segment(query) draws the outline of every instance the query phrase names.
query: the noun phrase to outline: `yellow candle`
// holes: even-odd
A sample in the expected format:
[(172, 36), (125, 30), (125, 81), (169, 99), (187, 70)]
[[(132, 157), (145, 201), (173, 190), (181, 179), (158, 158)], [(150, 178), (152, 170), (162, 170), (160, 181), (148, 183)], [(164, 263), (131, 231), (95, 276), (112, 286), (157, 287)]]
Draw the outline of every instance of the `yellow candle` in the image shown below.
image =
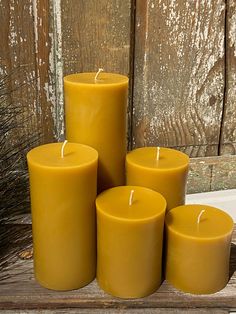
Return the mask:
[(94, 279), (96, 268), (96, 238), (95, 207), (97, 176), (97, 165), (98, 155), (97, 151), (90, 147), (76, 143), (67, 143), (65, 146), (60, 143), (54, 143), (37, 147), (31, 150), (27, 155), (28, 165), (29, 169), (31, 202), (33, 236), (34, 254), (34, 262), (35, 276), (39, 283), (45, 287), (50, 289), (61, 290), (67, 290), (79, 288), (87, 284)]
[(224, 288), (228, 281), (229, 277), (229, 268), (230, 246), (232, 232), (234, 224), (232, 218), (226, 213), (216, 208), (203, 205), (185, 205), (173, 209), (166, 214), (166, 279), (177, 289), (195, 294), (208, 294), (216, 292)]
[(125, 166), (126, 144), (126, 115), (128, 84), (128, 78), (122, 75), (110, 73), (79, 73), (66, 76), (64, 79), (65, 105), (66, 134), (69, 141), (77, 142), (89, 145), (95, 148), (99, 154), (98, 181), (98, 190), (101, 191), (116, 186), (125, 184)]
[(152, 293), (160, 286), (161, 282), (163, 230), (166, 202), (162, 195), (152, 190), (146, 188), (134, 186), (123, 186), (110, 189), (99, 195), (96, 200), (97, 216), (97, 279), (100, 287), (110, 294), (123, 298), (134, 298), (143, 297)]
[(167, 210), (185, 204), (185, 195), (186, 185), (189, 163), (189, 157), (183, 153), (174, 149), (153, 147), (142, 147), (134, 150), (127, 154), (126, 159), (126, 170), (127, 178), (126, 185), (136, 185), (150, 188), (162, 194), (165, 198), (167, 202)]

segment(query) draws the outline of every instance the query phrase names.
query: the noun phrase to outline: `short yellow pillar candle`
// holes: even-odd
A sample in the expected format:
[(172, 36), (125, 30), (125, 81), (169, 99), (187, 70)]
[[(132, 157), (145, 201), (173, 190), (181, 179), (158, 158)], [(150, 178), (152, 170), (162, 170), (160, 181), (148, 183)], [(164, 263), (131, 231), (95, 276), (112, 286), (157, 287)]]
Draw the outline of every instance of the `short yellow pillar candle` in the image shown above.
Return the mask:
[(226, 213), (216, 208), (204, 205), (187, 205), (180, 206), (171, 210), (167, 213), (165, 222), (166, 226), (166, 257), (165, 264), (166, 278), (168, 282), (178, 289), (187, 292), (195, 294), (207, 294), (214, 293), (224, 288), (228, 281), (229, 277), (229, 263), (231, 239), (234, 224), (232, 218)]
[(142, 147), (134, 150), (127, 154), (126, 159), (126, 176), (127, 174), (126, 183), (128, 185), (134, 185), (143, 186), (154, 190), (162, 194), (165, 198), (167, 202), (167, 210), (185, 204), (186, 184), (189, 165), (189, 157), (185, 154), (179, 151), (172, 149), (160, 147)]
[(57, 290), (69, 290), (79, 288), (87, 284), (94, 279), (96, 268), (96, 219), (95, 205), (97, 182), (97, 166), (98, 154), (96, 150), (90, 147), (76, 143), (59, 143), (47, 144), (34, 148), (27, 154), (27, 158), (29, 170), (32, 220), (35, 276), (39, 283), (46, 288)]
[(95, 73), (81, 73), (69, 75), (64, 78), (66, 135), (68, 140), (74, 142), (82, 143), (91, 146), (97, 150), (99, 154), (98, 181), (98, 190), (99, 192), (112, 187), (125, 184), (125, 166), (126, 144), (126, 115), (128, 88), (128, 77), (119, 74), (100, 72)]
[(100, 287), (110, 294), (122, 298), (134, 298), (143, 297), (152, 293), (160, 286), (162, 277), (162, 247), (164, 219), (166, 206), (166, 202), (162, 195), (152, 190), (146, 188), (133, 186), (123, 186), (110, 189), (99, 195), (96, 200), (97, 216), (97, 279)]

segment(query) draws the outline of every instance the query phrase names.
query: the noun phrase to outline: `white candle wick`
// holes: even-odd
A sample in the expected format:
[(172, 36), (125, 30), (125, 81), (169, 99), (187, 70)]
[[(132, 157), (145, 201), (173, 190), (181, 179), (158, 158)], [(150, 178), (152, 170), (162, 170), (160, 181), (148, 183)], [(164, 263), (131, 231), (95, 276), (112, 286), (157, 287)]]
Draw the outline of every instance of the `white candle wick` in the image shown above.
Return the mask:
[(131, 190), (129, 200), (129, 205), (130, 207), (133, 203), (133, 198), (134, 190)]
[(95, 84), (97, 82), (99, 74), (105, 70), (103, 68), (99, 68), (99, 69), (96, 74), (95, 77)]
[(205, 211), (206, 210), (201, 210), (201, 211), (198, 216), (197, 222), (198, 226), (201, 220), (201, 218), (203, 214)]
[(156, 160), (159, 160), (160, 158), (160, 147), (157, 147), (156, 154)]
[(68, 141), (66, 140), (65, 140), (62, 145), (61, 150), (61, 158), (64, 158), (64, 151), (65, 145), (66, 145)]

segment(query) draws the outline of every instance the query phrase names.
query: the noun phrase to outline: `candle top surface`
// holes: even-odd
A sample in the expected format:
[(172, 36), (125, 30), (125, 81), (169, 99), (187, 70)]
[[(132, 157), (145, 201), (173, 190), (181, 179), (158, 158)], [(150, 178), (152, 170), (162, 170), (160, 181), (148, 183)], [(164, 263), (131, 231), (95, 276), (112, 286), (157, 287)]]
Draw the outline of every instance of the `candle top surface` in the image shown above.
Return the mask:
[(64, 77), (64, 82), (67, 83), (77, 84), (102, 85), (106, 85), (113, 84), (111, 85), (118, 84), (127, 84), (128, 82), (128, 77), (120, 74), (112, 73), (100, 72), (96, 80), (95, 78), (97, 73), (95, 72), (88, 72), (84, 73), (79, 73), (68, 75)]
[(167, 213), (165, 221), (169, 229), (177, 234), (188, 237), (193, 238), (197, 238), (208, 239), (221, 237), (232, 232), (234, 225), (233, 219), (229, 215), (223, 211), (214, 207), (206, 205), (191, 204), (193, 205), (183, 205), (172, 209)]
[[(162, 195), (150, 189), (142, 187), (134, 186), (119, 186), (105, 191), (97, 197), (96, 202), (97, 210), (112, 218), (120, 220), (133, 221), (151, 219), (155, 218), (165, 213), (166, 207), (166, 201)], [(133, 193), (132, 202), (130, 203), (131, 199), (130, 198), (132, 189), (134, 191)]]
[(148, 168), (161, 170), (174, 169), (178, 168), (185, 167), (189, 164), (189, 157), (185, 154), (179, 151), (172, 149), (168, 148), (160, 147), (159, 154), (159, 159), (157, 159), (158, 149), (157, 147), (143, 147), (134, 150), (128, 153), (126, 159), (127, 163), (132, 163), (144, 168)]
[(63, 142), (59, 143), (52, 143), (39, 146), (35, 148), (28, 152), (27, 157), (28, 161), (29, 161), (33, 164), (43, 167), (52, 168), (68, 168), (80, 167), (92, 163), (97, 160), (98, 154), (96, 150), (91, 147), (82, 144), (76, 143), (72, 143), (68, 142), (64, 145), (63, 158), (61, 155)]

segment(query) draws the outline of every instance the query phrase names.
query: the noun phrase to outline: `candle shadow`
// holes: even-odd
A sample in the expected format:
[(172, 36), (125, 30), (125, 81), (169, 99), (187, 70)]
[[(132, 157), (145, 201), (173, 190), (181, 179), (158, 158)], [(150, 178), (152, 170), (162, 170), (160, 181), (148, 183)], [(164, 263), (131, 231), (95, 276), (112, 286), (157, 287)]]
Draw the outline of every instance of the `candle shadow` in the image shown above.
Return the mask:
[(117, 184), (112, 177), (107, 169), (107, 168), (99, 159), (98, 164), (98, 178), (97, 193), (99, 194), (106, 190), (111, 188), (115, 186), (117, 186)]
[(229, 280), (230, 280), (236, 270), (236, 244), (232, 243), (231, 244), (231, 249), (230, 260), (229, 275)]
[(64, 157), (65, 157), (75, 154), (72, 152), (66, 152), (65, 154), (64, 152)]
[(208, 219), (203, 217), (203, 219), (201, 216), (200, 223), (204, 223), (203, 222), (208, 220)]
[(165, 279), (166, 275), (166, 264), (165, 264), (167, 252), (167, 237), (166, 226), (164, 225), (163, 235), (163, 239), (162, 256), (162, 284)]

